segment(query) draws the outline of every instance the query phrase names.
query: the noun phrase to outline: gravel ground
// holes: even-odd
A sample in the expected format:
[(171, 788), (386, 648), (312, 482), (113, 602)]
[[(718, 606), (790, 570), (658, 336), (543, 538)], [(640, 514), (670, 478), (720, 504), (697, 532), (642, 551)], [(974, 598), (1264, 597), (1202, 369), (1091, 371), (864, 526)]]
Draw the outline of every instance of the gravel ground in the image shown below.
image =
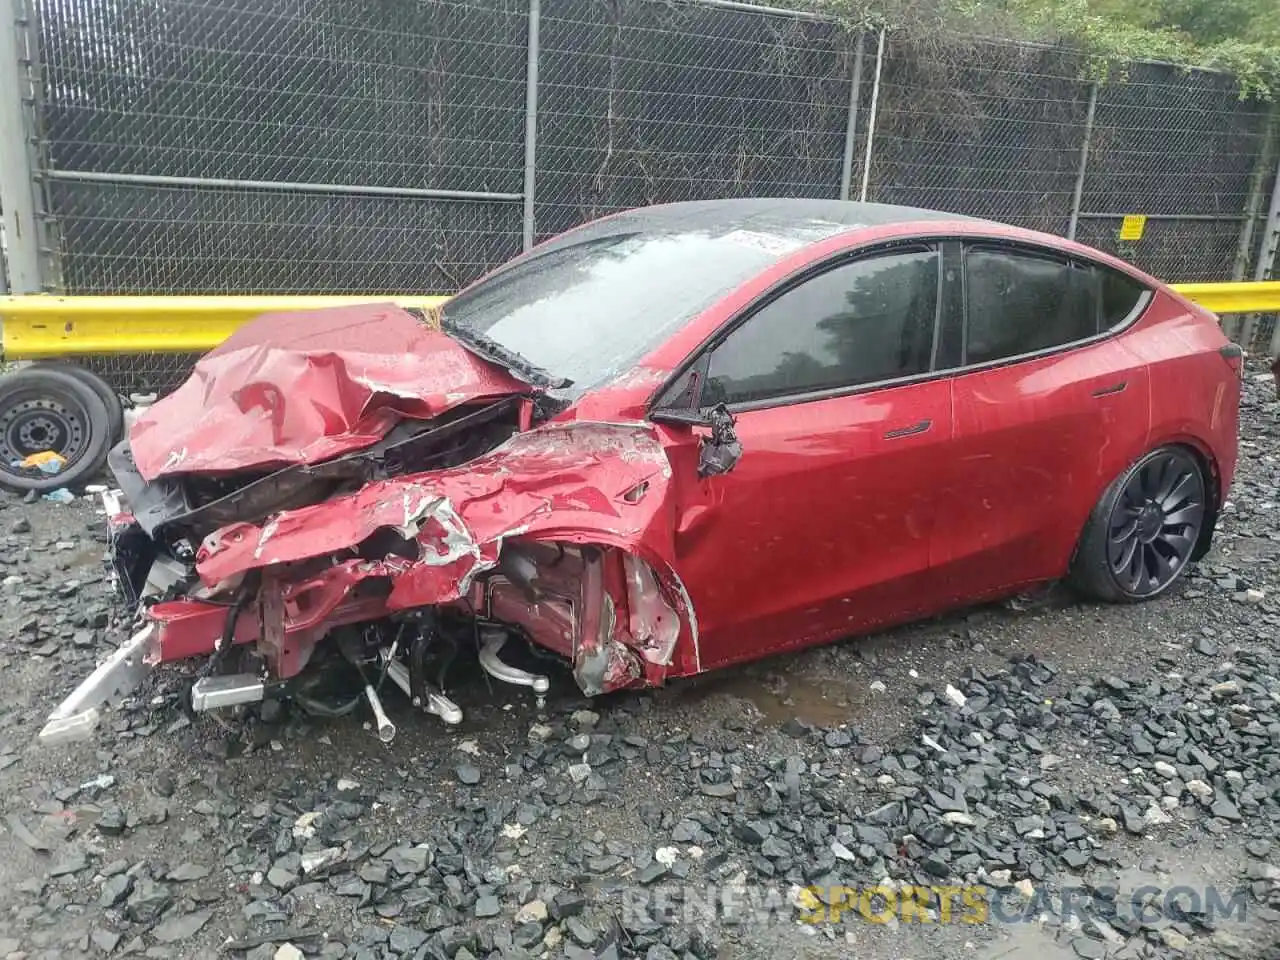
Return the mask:
[[(1251, 371), (1245, 387), (1239, 476), (1213, 551), (1169, 598), (1129, 607), (1084, 604), (1062, 589), (644, 693), (582, 701), (562, 677), (543, 711), (521, 693), (463, 675), (456, 695), (469, 716), (455, 731), (393, 699), (388, 706), (401, 733), (389, 748), (377, 742), (363, 713), (321, 723), (278, 710), (188, 720), (174, 705), (177, 678), (168, 670), (139, 703), (111, 716), (94, 742), (43, 750), (33, 740), (47, 713), (124, 634), (102, 567), (103, 532), (93, 504), (0, 502), (0, 684), (0, 958), (115, 956), (296, 958), (644, 957), (648, 960), (789, 957), (931, 958), (1280, 957), (1280, 410), (1272, 381)], [(878, 888), (860, 905), (884, 923), (849, 908), (834, 922), (798, 889)]]

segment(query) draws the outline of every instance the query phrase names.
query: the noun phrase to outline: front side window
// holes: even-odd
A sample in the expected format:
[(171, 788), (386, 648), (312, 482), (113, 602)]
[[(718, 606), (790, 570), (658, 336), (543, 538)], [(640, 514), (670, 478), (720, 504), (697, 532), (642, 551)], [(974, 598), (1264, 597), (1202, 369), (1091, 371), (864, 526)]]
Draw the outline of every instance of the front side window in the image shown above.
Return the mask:
[(965, 251), (965, 286), (966, 318), (965, 363), (978, 364), (1032, 353), (1092, 337), (1099, 332), (1094, 286), (1090, 273), (1062, 260), (1000, 249), (979, 247)]
[(712, 350), (701, 405), (749, 402), (884, 381), (929, 372), (937, 309), (939, 277), (938, 254), (932, 249), (916, 248), (861, 259), (835, 268), (800, 283), (757, 311)]

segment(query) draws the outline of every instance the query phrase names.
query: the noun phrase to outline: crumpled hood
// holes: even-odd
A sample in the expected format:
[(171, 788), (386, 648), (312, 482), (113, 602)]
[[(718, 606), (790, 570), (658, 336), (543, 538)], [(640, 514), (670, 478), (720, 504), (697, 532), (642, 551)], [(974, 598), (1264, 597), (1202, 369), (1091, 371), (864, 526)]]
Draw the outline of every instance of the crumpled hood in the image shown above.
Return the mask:
[(401, 418), (430, 419), (464, 403), (534, 391), (502, 368), (476, 356), (446, 334), (428, 326), (395, 304), (369, 304), (259, 316), (199, 360), (192, 375), (178, 390), (154, 404), (136, 423), (129, 435), (135, 466), (147, 481), (169, 474), (276, 468), (292, 464), (312, 464), (377, 443)]

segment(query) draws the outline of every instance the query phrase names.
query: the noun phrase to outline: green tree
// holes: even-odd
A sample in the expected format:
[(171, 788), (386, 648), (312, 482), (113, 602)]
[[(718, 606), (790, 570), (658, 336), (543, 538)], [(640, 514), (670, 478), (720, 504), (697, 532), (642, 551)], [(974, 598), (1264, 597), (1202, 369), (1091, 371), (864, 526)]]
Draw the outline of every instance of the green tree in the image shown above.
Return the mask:
[(1242, 97), (1256, 96), (1270, 100), (1274, 89), (1280, 88), (1280, 11), (1275, 0), (790, 0), (791, 5), (823, 9), (855, 29), (882, 28), (920, 40), (935, 40), (946, 35), (965, 34), (1060, 43), (1076, 46), (1088, 55), (1092, 73), (1100, 79), (1111, 75), (1133, 60), (1158, 60), (1186, 66), (1224, 70), (1238, 77)]
[(1273, 0), (1093, 0), (1089, 7), (1099, 15), (1110, 20), (1150, 29), (1170, 29), (1187, 36), (1191, 41), (1202, 44), (1213, 44), (1236, 41), (1270, 44), (1280, 43), (1280, 11)]

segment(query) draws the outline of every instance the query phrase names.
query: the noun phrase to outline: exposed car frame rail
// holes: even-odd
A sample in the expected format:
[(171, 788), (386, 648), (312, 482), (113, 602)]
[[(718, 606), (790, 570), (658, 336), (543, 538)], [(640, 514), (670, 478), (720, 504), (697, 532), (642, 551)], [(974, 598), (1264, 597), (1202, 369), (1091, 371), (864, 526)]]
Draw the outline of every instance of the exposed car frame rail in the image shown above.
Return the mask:
[[(0, 297), (0, 360), (54, 359), (105, 354), (204, 352), (216, 346), (247, 320), (262, 313), (314, 309), (357, 303), (392, 302), (409, 308), (434, 309), (448, 300), (446, 295), (258, 296), (68, 296), (32, 295)], [(1280, 281), (1174, 284), (1174, 289), (1217, 314), (1280, 313)]]

